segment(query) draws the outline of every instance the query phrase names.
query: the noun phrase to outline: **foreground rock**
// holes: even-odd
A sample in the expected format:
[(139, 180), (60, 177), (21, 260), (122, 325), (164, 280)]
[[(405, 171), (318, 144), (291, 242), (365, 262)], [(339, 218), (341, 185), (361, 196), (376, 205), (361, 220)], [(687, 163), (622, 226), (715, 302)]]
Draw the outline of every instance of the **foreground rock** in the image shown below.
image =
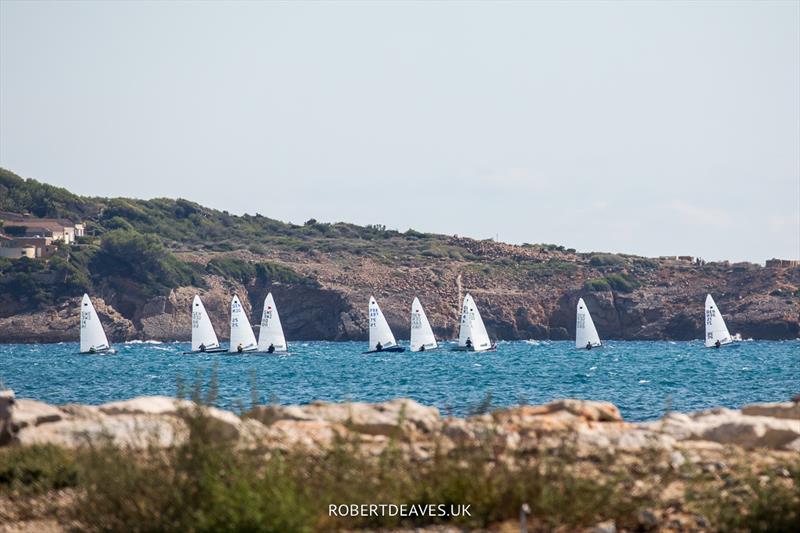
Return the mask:
[[(783, 451), (800, 451), (800, 414), (795, 403), (752, 405), (739, 410), (715, 409), (687, 414), (673, 413), (656, 422), (626, 423), (613, 403), (569, 399), (556, 401), (540, 406), (519, 406), (467, 418), (442, 417), (437, 408), (424, 406), (407, 398), (381, 403), (331, 403), (317, 402), (307, 405), (271, 405), (257, 407), (241, 417), (231, 412), (211, 407), (202, 407), (211, 427), (220, 438), (233, 439), (244, 447), (260, 446), (282, 450), (302, 447), (312, 450), (322, 450), (341, 438), (356, 441), (369, 453), (379, 453), (392, 441), (411, 454), (424, 459), (437, 446), (442, 450), (491, 444), (499, 452), (528, 453), (559, 447), (567, 443), (581, 453), (614, 452), (634, 452), (647, 449), (670, 450), (685, 447), (730, 445), (748, 449), (760, 448)], [(139, 448), (180, 444), (186, 439), (188, 430), (185, 415), (195, 412), (197, 406), (190, 401), (160, 396), (144, 397), (92, 406), (70, 404), (55, 406), (33, 400), (15, 398), (12, 391), (4, 391), (0, 396), (0, 444), (51, 444), (73, 448), (103, 439), (118, 445)]]
[[(795, 403), (749, 405), (740, 410), (714, 409), (688, 414), (673, 413), (656, 422), (626, 423), (615, 406), (611, 403), (565, 399), (538, 406), (519, 406), (464, 418), (443, 417), (438, 409), (404, 398), (376, 404), (315, 402), (308, 405), (262, 405), (241, 416), (214, 407), (200, 407), (189, 401), (161, 396), (141, 397), (94, 406), (74, 404), (55, 406), (33, 400), (15, 398), (13, 391), (0, 391), (0, 445), (7, 447), (47, 444), (73, 449), (92, 444), (109, 444), (134, 450), (167, 448), (185, 442), (195, 424), (203, 424), (205, 434), (246, 452), (257, 451), (265, 457), (285, 452), (306, 451), (313, 463), (330, 458), (318, 457), (340, 445), (347, 454), (362, 454), (368, 462), (388, 449), (399, 451), (411, 460), (402, 464), (410, 468), (442, 465), (431, 459), (445, 455), (459, 463), (466, 457), (478, 457), (482, 466), (562, 465), (567, 473), (597, 482), (610, 481), (642, 504), (615, 523), (610, 514), (597, 513), (604, 520), (582, 531), (713, 531), (715, 527), (704, 514), (708, 508), (697, 498), (733, 499), (733, 509), (746, 504), (754, 493), (748, 478), (782, 487), (795, 486), (792, 475), (799, 456), (800, 420)], [(73, 526), (58, 509), (68, 509), (81, 488), (51, 491), (36, 500), (18, 500), (0, 495), (0, 531), (69, 531)], [(491, 531), (519, 531), (519, 524), (512, 520), (492, 525)], [(433, 526), (423, 531), (451, 531), (446, 526)], [(551, 527), (544, 523), (531, 530), (546, 530)]]

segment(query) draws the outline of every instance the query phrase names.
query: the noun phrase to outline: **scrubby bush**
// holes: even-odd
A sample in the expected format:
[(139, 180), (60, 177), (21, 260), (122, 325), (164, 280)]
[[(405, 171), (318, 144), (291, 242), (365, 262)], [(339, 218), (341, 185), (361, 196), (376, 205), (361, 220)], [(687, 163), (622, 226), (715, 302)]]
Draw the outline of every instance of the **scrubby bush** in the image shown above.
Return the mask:
[(0, 494), (15, 495), (33, 495), (45, 493), (49, 491), (75, 486), (78, 481), (78, 471), (75, 462), (74, 454), (55, 446), (50, 445), (40, 446), (32, 446), (0, 448)]
[(609, 274), (605, 279), (613, 290), (626, 293), (631, 292), (640, 286), (639, 282), (627, 275), (621, 274)]
[(221, 256), (213, 258), (207, 263), (206, 268), (207, 272), (246, 284), (250, 282), (256, 275), (256, 268), (252, 263), (238, 258)]
[(591, 255), (589, 261), (590, 265), (595, 266), (621, 266), (626, 264), (625, 258), (615, 254), (602, 254), (598, 253)]
[(99, 280), (110, 280), (113, 284), (113, 278), (136, 282), (144, 295), (158, 294), (175, 287), (191, 284), (198, 281), (191, 266), (179, 260), (165, 249), (160, 239), (154, 234), (141, 234), (135, 231), (118, 229), (108, 232), (103, 236), (99, 250), (93, 256), (89, 266), (93, 275)]
[(584, 285), (585, 290), (593, 292), (602, 292), (611, 291), (611, 287), (607, 280), (603, 278), (599, 279), (594, 279), (586, 281)]

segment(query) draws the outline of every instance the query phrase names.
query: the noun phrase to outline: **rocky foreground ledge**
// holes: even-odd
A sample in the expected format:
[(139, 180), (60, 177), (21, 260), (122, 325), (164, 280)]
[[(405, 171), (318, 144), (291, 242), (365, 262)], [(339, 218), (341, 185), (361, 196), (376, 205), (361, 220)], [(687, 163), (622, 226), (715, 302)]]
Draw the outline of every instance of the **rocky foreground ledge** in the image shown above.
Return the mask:
[[(142, 397), (94, 406), (74, 404), (56, 406), (33, 400), (16, 398), (11, 390), (0, 393), (0, 452), (46, 445), (75, 452), (95, 443), (113, 444), (113, 448), (139, 450), (175, 449), (190, 440), (192, 414), (202, 413), (217, 435), (237, 449), (267, 452), (262, 457), (282, 456), (301, 450), (310, 457), (322, 457), (345, 441), (367, 461), (399, 451), (405, 469), (436, 462), (438, 456), (465, 457), (464, 450), (480, 450), (487, 469), (500, 468), (506, 477), (518, 467), (526, 476), (543, 476), (541, 485), (568, 498), (583, 487), (562, 480), (575, 478), (613, 487), (624, 497), (611, 496), (592, 509), (589, 501), (583, 518), (558, 513), (559, 503), (547, 508), (548, 495), (534, 504), (530, 531), (579, 531), (602, 533), (621, 531), (712, 531), (760, 529), (780, 531), (800, 517), (800, 402), (752, 404), (739, 410), (716, 408), (693, 413), (671, 413), (654, 422), (626, 423), (612, 403), (566, 399), (538, 406), (519, 406), (463, 418), (441, 416), (439, 410), (405, 398), (377, 404), (316, 402), (308, 405), (263, 405), (239, 415), (213, 407), (199, 406), (190, 401), (160, 396)], [(4, 496), (0, 478), (0, 531), (62, 531), (74, 526), (75, 515), (64, 511), (82, 500), (80, 486), (39, 497), (48, 504), (21, 504), (17, 497)], [(487, 517), (468, 522), (493, 531), (518, 531), (517, 507), (501, 509), (512, 493), (488, 507)], [(353, 526), (345, 519), (331, 519), (314, 500), (308, 529), (372, 529), (371, 522)], [(95, 511), (78, 517), (81, 529), (116, 530), (112, 522), (92, 525)], [(366, 472), (363, 479), (379, 489), (384, 483)], [(432, 526), (431, 531), (451, 531), (446, 524)], [(549, 479), (555, 464), (562, 468), (567, 467)], [(446, 468), (457, 471), (460, 458)], [(733, 511), (719, 512), (722, 504)], [(15, 526), (3, 528), (3, 519)], [(482, 475), (482, 466), (471, 474)]]
[[(268, 405), (255, 407), (242, 416), (213, 407), (200, 408), (227, 437), (235, 439), (242, 447), (261, 446), (278, 450), (300, 448), (325, 450), (338, 438), (356, 439), (368, 451), (379, 453), (391, 442), (399, 445), (415, 458), (424, 459), (434, 445), (446, 448), (470, 446), (490, 435), (497, 452), (523, 452), (562, 446), (566, 436), (572, 445), (583, 451), (635, 452), (642, 449), (713, 450), (728, 445), (751, 449), (800, 452), (800, 402), (752, 404), (739, 410), (718, 408), (691, 413), (671, 413), (656, 422), (625, 423), (616, 405), (606, 402), (565, 399), (538, 406), (518, 406), (466, 418), (443, 417), (438, 409), (403, 398), (381, 403), (334, 403), (316, 402), (306, 405)], [(197, 407), (191, 401), (162, 396), (147, 396), (98, 405), (69, 404), (57, 406), (29, 399), (15, 398), (13, 391), (1, 391), (0, 396), (0, 445), (50, 444), (73, 449), (100, 439), (135, 449), (156, 446), (167, 447), (182, 443), (188, 434), (183, 415)]]

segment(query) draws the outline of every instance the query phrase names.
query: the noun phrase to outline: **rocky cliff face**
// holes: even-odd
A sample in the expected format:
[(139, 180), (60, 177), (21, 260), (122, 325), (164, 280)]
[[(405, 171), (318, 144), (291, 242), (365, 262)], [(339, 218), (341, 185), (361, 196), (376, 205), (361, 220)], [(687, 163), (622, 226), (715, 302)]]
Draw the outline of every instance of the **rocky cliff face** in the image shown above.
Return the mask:
[[(789, 266), (760, 267), (755, 265), (701, 264), (687, 261), (647, 259), (617, 255), (598, 261), (597, 256), (459, 239), (457, 244), (470, 247), (473, 260), (399, 257), (381, 261), (343, 252), (334, 253), (273, 251), (261, 255), (240, 251), (232, 254), (253, 262), (265, 259), (291, 268), (316, 284), (246, 284), (207, 274), (204, 288), (180, 287), (163, 296), (136, 299), (125, 291), (100, 290), (95, 303), (113, 341), (132, 339), (187, 340), (190, 335), (190, 305), (193, 294), (201, 294), (220, 338), (227, 338), (230, 297), (239, 294), (256, 330), (267, 290), (274, 293), (289, 340), (361, 340), (367, 337), (366, 303), (369, 295), (375, 295), (398, 338), (409, 338), (409, 307), (414, 295), (420, 298), (439, 338), (457, 337), (460, 302), (467, 291), (474, 296), (491, 335), (498, 339), (568, 339), (574, 336), (575, 308), (578, 298), (584, 297), (602, 338), (634, 340), (663, 339), (686, 340), (703, 338), (703, 300), (707, 293), (713, 294), (732, 332), (758, 339), (792, 339), (800, 336), (800, 268)], [(52, 342), (77, 340), (78, 300), (33, 313), (0, 314), (0, 342)], [(218, 254), (184, 253), (183, 259), (201, 263)]]

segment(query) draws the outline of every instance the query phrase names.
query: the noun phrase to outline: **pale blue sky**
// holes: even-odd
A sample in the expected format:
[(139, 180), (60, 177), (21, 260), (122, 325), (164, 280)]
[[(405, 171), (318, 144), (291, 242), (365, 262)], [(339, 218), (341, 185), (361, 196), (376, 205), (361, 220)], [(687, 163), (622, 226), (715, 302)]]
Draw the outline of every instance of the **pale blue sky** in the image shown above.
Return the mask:
[(800, 2), (598, 3), (224, 3), (22, 2), (0, 1), (0, 166), (89, 196), (184, 197), (236, 213), (257, 213), (297, 223), (313, 218), (454, 234), (516, 242), (552, 242), (578, 248), (654, 255), (685, 254), (761, 262), (770, 256), (800, 258)]

